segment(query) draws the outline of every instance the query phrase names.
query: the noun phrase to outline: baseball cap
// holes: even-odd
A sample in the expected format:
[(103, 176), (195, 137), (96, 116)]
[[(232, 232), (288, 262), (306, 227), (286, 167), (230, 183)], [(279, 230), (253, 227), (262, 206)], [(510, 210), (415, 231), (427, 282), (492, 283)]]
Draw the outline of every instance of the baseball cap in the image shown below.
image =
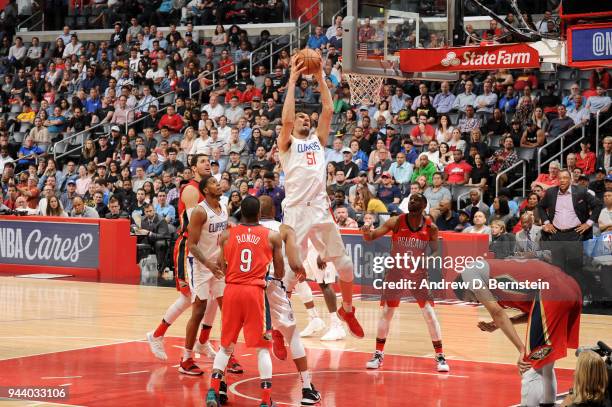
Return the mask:
[(398, 126), (394, 125), (395, 124), (391, 124), (386, 126), (388, 128), (386, 129), (391, 129), (395, 131), (399, 131), (399, 130)]
[(381, 177), (386, 177), (391, 178), (391, 175), (389, 171), (384, 171), (381, 175)]
[(114, 124), (111, 128), (111, 131), (115, 131), (119, 132), (120, 130), (119, 126), (115, 125)]
[(605, 168), (601, 167), (598, 167), (595, 171), (595, 173), (601, 173), (606, 174), (606, 172)]
[(360, 171), (358, 175), (361, 176), (366, 176), (369, 174), (365, 171)]
[(612, 174), (608, 174), (605, 179), (605, 181), (612, 181)]
[(211, 161), (210, 163), (211, 167), (213, 165), (219, 166), (219, 162), (217, 161)]
[(77, 180), (71, 179), (67, 181), (67, 185), (72, 184), (76, 185), (76, 181)]
[(351, 149), (347, 147), (345, 147), (342, 149), (342, 153), (352, 153)]

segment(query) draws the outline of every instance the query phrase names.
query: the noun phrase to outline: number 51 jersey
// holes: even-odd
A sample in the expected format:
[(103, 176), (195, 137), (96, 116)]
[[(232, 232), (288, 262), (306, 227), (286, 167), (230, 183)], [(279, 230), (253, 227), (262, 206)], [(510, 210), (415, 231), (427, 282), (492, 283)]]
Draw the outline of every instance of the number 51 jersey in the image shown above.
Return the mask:
[(270, 230), (260, 225), (249, 225), (241, 224), (237, 226), (229, 229), (229, 236), (224, 248), (224, 256), (227, 266), (225, 280), (227, 284), (253, 285), (265, 287), (265, 278), (268, 271), (268, 267), (273, 257), (272, 249), (268, 240)]

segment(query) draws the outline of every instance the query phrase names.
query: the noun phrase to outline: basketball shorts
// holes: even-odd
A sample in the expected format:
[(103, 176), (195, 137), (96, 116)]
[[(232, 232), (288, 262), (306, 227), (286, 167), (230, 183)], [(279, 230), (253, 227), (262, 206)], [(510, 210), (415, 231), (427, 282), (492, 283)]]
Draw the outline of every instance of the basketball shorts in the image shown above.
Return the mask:
[(554, 293), (549, 294), (545, 292), (535, 298), (530, 311), (527, 325), (526, 342), (525, 340), (527, 360), (536, 369), (562, 358), (566, 357), (568, 348), (577, 349), (579, 342), (579, 330), (582, 305), (582, 294), (576, 282), (570, 276), (561, 284), (555, 284)]
[(304, 254), (308, 249), (308, 240), (310, 240), (317, 251), (321, 256), (324, 261), (330, 261), (335, 258), (345, 255), (345, 248), (338, 228), (331, 213), (326, 201), (319, 204), (294, 206), (284, 208), (284, 213), (283, 222), (295, 230), (297, 243)]
[(433, 305), (433, 298), (427, 287), (423, 286), (424, 282), (426, 283), (428, 279), (428, 274), (426, 269), (417, 269), (413, 274), (409, 270), (401, 269), (392, 269), (387, 272), (383, 282), (388, 284), (383, 287), (380, 306), (398, 307), (402, 299), (408, 297), (414, 297), (420, 307), (424, 307), (427, 302)]
[(318, 268), (317, 261), (318, 253), (311, 242), (308, 245), (308, 252), (305, 260), (304, 261), (304, 267), (306, 271), (306, 275), (308, 279), (315, 281), (319, 284), (331, 284), (336, 282), (336, 277), (337, 273), (332, 263), (326, 263), (326, 267), (322, 270)]
[(296, 323), (290, 301), (287, 295), (286, 287), (282, 281), (274, 278), (269, 277), (267, 283), (265, 292), (269, 307), (272, 327), (276, 329), (283, 328), (288, 328), (296, 325)]
[(181, 235), (180, 235), (175, 243), (173, 256), (175, 268), (175, 275), (176, 289), (184, 295), (189, 297), (191, 296), (189, 284), (187, 277), (189, 265), (188, 255), (187, 238)]
[(195, 302), (196, 297), (202, 300), (214, 300), (224, 295), (225, 283), (224, 279), (218, 279), (204, 266), (198, 263), (193, 257), (189, 256), (188, 261), (187, 273), (190, 293), (191, 293), (191, 303)]
[(269, 348), (271, 343), (271, 338), (268, 332), (271, 328), (270, 314), (267, 307), (264, 288), (260, 286), (250, 285), (228, 284), (225, 290), (222, 311), (221, 344), (223, 347), (227, 348), (236, 343), (241, 330), (242, 330), (245, 341), (247, 347), (256, 348)]

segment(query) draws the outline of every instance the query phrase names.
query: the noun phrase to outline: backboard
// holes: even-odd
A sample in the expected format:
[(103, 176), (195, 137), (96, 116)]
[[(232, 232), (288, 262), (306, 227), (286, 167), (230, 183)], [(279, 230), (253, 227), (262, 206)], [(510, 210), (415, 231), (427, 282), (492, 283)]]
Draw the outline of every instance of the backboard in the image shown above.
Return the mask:
[(347, 16), (343, 22), (344, 33), (342, 58), (344, 72), (389, 77), (401, 79), (446, 80), (457, 80), (458, 73), (425, 72), (411, 73), (401, 71), (399, 64), (399, 50), (409, 48), (437, 48), (452, 45), (455, 28), (455, 0), (347, 0)]

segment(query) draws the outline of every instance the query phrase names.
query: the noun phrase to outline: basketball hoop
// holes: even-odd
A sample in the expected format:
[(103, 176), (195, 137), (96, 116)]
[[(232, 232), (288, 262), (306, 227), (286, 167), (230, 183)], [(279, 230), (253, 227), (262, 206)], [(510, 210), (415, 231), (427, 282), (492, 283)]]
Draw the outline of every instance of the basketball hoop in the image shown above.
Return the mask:
[(361, 105), (366, 99), (377, 104), (380, 103), (380, 95), (384, 79), (383, 77), (354, 73), (347, 73), (346, 75), (350, 90), (351, 98), (351, 105)]

